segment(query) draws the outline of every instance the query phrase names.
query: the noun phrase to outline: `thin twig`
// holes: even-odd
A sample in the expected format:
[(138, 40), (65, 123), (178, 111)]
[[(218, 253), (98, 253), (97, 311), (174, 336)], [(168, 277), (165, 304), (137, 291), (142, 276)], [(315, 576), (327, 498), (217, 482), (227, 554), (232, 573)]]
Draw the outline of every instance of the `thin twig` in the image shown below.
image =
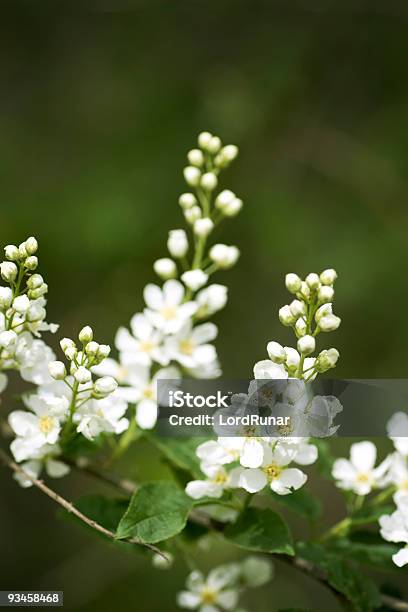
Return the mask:
[(80, 460), (76, 461), (63, 457), (62, 461), (74, 469), (91, 477), (99, 480), (114, 487), (119, 491), (127, 495), (131, 495), (137, 490), (137, 484), (131, 480), (123, 478), (112, 472), (102, 471), (96, 468), (86, 461)]
[[(20, 475), (31, 482), (36, 487), (55, 502), (64, 508), (68, 512), (74, 515), (87, 525), (96, 531), (113, 540), (117, 540), (115, 534), (81, 512), (71, 503), (50, 488), (42, 481), (32, 476), (24, 470), (21, 466), (16, 463), (0, 448), (0, 461), (15, 473)], [(168, 561), (167, 556), (159, 549), (155, 546), (133, 538), (126, 540), (126, 542), (142, 546), (158, 554)]]
[[(297, 556), (292, 557), (280, 555), (277, 558), (313, 578), (332, 591), (341, 600), (347, 599), (327, 582), (327, 576), (325, 572), (309, 561)], [(93, 468), (89, 469), (87, 466), (85, 473), (113, 486), (124, 493), (133, 493), (138, 487), (137, 483), (129, 480), (125, 481), (125, 486), (122, 486), (123, 480), (117, 477), (113, 477)], [(193, 523), (214, 531), (221, 532), (225, 529), (225, 524), (215, 520), (196, 509), (189, 513), (189, 521)], [(402, 600), (385, 594), (381, 594), (381, 600), (383, 604), (398, 612), (408, 612), (408, 602)], [(76, 463), (77, 470), (82, 470), (81, 466)]]

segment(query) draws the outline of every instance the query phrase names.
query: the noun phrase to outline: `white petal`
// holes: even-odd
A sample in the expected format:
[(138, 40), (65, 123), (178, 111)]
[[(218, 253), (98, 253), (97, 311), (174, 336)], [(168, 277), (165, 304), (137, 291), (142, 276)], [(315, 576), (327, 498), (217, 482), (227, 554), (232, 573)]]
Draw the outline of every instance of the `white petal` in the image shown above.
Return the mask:
[(46, 463), (46, 470), (49, 476), (53, 478), (59, 478), (64, 476), (68, 474), (70, 470), (69, 466), (68, 466), (62, 462), (57, 460), (49, 459)]
[(28, 412), (20, 411), (14, 411), (9, 415), (8, 420), (10, 427), (12, 428), (16, 435), (24, 437), (34, 433), (38, 431), (38, 418), (34, 415)]
[(181, 591), (177, 596), (177, 601), (178, 605), (182, 608), (193, 609), (197, 608), (200, 604), (201, 600), (200, 596), (196, 593), (188, 591)]
[(221, 605), (225, 610), (232, 610), (236, 607), (238, 600), (238, 592), (235, 590), (225, 590), (220, 592), (217, 598), (217, 603)]
[(271, 360), (263, 360), (256, 363), (254, 367), (254, 375), (255, 379), (284, 379), (288, 378), (287, 373), (283, 365), (273, 363)]
[(313, 444), (302, 443), (299, 447), (294, 459), (295, 462), (301, 465), (311, 465), (317, 460), (318, 456), (318, 448)]
[(139, 426), (143, 429), (152, 429), (157, 421), (157, 405), (155, 401), (149, 400), (143, 400), (137, 405), (136, 412), (136, 420)]
[(407, 564), (408, 564), (408, 547), (405, 547), (392, 556), (393, 562), (399, 567), (401, 567)]
[(195, 344), (202, 344), (210, 342), (217, 337), (218, 330), (216, 325), (212, 323), (206, 323), (197, 326), (193, 330), (191, 335), (193, 340)]
[(163, 286), (163, 290), (164, 300), (167, 305), (175, 306), (179, 305), (182, 301), (184, 296), (184, 288), (182, 284), (178, 281), (173, 279), (165, 282)]
[(144, 289), (143, 296), (144, 294), (144, 299), (148, 307), (154, 310), (158, 310), (162, 308), (163, 304), (163, 298), (161, 289), (156, 285), (152, 284), (148, 284)]
[(264, 448), (262, 444), (258, 441), (254, 439), (248, 439), (244, 444), (242, 453), (240, 458), (240, 462), (242, 466), (250, 468), (257, 468), (261, 466), (264, 458)]
[(152, 334), (152, 325), (144, 315), (140, 313), (136, 313), (132, 318), (130, 322), (131, 329), (135, 337), (141, 340), (145, 340), (149, 339)]
[(368, 472), (373, 468), (375, 464), (377, 451), (376, 446), (372, 442), (368, 441), (363, 441), (352, 445), (350, 451), (350, 458), (351, 462), (356, 469), (360, 472)]
[(203, 497), (212, 497), (217, 498), (221, 497), (223, 491), (221, 486), (210, 482), (211, 481), (199, 480), (194, 481), (190, 481), (186, 486), (185, 490), (188, 495), (194, 499), (199, 499)]
[(257, 469), (245, 469), (241, 475), (239, 482), (240, 486), (246, 490), (251, 493), (255, 493), (261, 490), (265, 487), (267, 483), (267, 479), (265, 474), (261, 470)]
[(118, 350), (124, 352), (138, 352), (139, 343), (138, 342), (125, 327), (120, 327), (117, 332), (115, 338), (115, 345)]

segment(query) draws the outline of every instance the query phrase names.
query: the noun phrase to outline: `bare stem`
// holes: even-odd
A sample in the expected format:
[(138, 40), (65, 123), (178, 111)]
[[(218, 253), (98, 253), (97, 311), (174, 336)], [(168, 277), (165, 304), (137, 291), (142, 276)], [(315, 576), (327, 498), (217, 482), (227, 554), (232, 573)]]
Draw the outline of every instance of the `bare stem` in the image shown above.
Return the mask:
[[(21, 466), (16, 463), (0, 448), (0, 461), (15, 473), (20, 475), (32, 482), (32, 484), (55, 502), (64, 508), (68, 512), (74, 515), (88, 526), (112, 540), (116, 540), (115, 534), (81, 512), (70, 502), (65, 499), (46, 485), (43, 481), (36, 478), (27, 473)], [(167, 556), (159, 549), (152, 545), (133, 538), (126, 541), (127, 542), (145, 547), (154, 552), (160, 555), (168, 562)]]

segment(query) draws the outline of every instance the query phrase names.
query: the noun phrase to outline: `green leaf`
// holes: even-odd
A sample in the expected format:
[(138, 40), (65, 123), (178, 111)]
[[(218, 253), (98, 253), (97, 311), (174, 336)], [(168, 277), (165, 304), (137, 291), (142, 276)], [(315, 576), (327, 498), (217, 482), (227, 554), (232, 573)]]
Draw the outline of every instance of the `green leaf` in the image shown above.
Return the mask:
[(317, 446), (318, 450), (318, 454), (317, 467), (320, 473), (325, 477), (331, 480), (333, 479), (332, 474), (332, 469), (335, 458), (331, 453), (329, 443), (325, 440), (317, 438), (313, 438), (313, 443)]
[(292, 537), (286, 524), (280, 516), (271, 509), (261, 509), (249, 508), (240, 515), (235, 523), (228, 526), (224, 533), (226, 538), (238, 546), (250, 550), (271, 553), (281, 553), (290, 555), (294, 554)]
[(116, 533), (118, 539), (136, 538), (142, 542), (154, 544), (171, 537), (182, 531), (186, 524), (188, 515), (193, 505), (191, 499), (171, 481), (159, 481), (142, 485), (131, 498), (129, 506), (118, 526)]
[(358, 532), (351, 535), (350, 539), (344, 538), (339, 539), (333, 543), (334, 550), (341, 556), (378, 568), (382, 570), (399, 571), (399, 568), (392, 562), (392, 556), (399, 550), (398, 546), (384, 541), (377, 533), (367, 531), (365, 532)]
[(380, 517), (385, 514), (391, 514), (396, 507), (392, 505), (380, 505), (382, 506), (362, 508), (358, 510), (351, 514), (351, 518), (353, 525), (360, 525), (364, 524), (377, 522)]
[(332, 552), (317, 544), (312, 544), (299, 542), (297, 546), (297, 550), (300, 557), (309, 561), (327, 573), (327, 580), (330, 585), (339, 592), (343, 594), (353, 605), (356, 612), (369, 612), (381, 605), (381, 600), (379, 591), (374, 582), (351, 564)]
[(321, 514), (322, 507), (320, 502), (304, 488), (300, 488), (289, 495), (278, 495), (269, 489), (269, 494), (275, 502), (310, 520), (317, 520)]
[(200, 462), (195, 452), (198, 445), (204, 442), (202, 438), (177, 439), (173, 438), (159, 438), (152, 435), (150, 438), (156, 447), (157, 447), (167, 460), (177, 468), (186, 471), (195, 478), (198, 479), (203, 477), (200, 467)]
[(86, 516), (92, 519), (110, 531), (115, 532), (118, 525), (129, 503), (127, 499), (117, 499), (107, 498), (100, 495), (93, 495), (84, 497), (77, 501), (75, 505), (77, 509), (81, 511)]

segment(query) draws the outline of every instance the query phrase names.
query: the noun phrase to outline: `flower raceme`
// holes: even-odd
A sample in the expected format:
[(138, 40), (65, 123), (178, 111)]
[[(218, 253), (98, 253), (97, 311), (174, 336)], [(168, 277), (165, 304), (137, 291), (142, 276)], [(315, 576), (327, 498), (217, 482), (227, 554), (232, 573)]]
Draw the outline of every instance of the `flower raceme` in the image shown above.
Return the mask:
[(224, 220), (236, 215), (242, 207), (242, 201), (230, 190), (217, 191), (221, 171), (228, 167), (238, 154), (238, 149), (232, 145), (224, 146), (218, 137), (205, 132), (198, 136), (198, 148), (190, 150), (187, 157), (189, 165), (184, 169), (184, 177), (191, 190), (181, 195), (178, 201), (188, 227), (170, 230), (167, 241), (167, 247), (170, 257), (158, 258), (153, 267), (155, 272), (164, 282), (162, 286), (150, 283), (145, 288), (143, 294), (146, 305), (142, 313), (135, 313), (130, 322), (130, 330), (120, 327), (116, 335), (115, 344), (119, 352), (118, 360), (108, 359), (102, 364), (92, 369), (97, 375), (112, 375), (120, 385), (116, 395), (136, 406), (135, 418), (140, 429), (152, 429), (156, 424), (157, 412), (156, 381), (165, 378), (177, 379), (184, 375), (196, 378), (213, 378), (221, 375), (216, 349), (212, 343), (218, 332), (216, 325), (208, 321), (210, 317), (223, 308), (227, 301), (227, 287), (217, 284), (208, 284), (212, 275), (217, 271), (231, 268), (239, 258), (238, 247), (218, 243), (208, 248), (208, 241), (218, 225)]

